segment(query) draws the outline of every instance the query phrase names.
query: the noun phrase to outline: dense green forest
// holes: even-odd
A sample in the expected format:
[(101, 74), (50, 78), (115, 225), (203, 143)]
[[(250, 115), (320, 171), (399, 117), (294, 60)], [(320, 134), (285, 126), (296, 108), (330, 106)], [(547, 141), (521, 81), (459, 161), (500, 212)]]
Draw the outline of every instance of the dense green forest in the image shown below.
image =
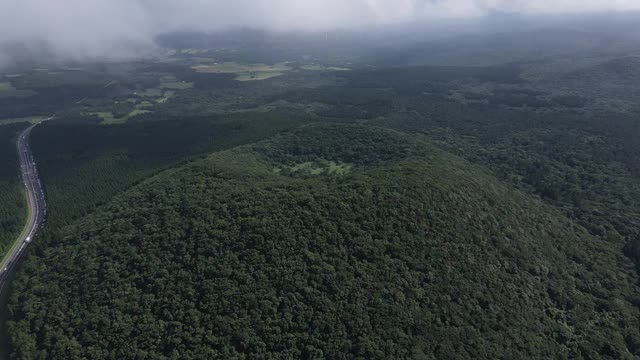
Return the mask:
[[(549, 101), (544, 111), (526, 106), (498, 104), (491, 101), (467, 103), (451, 96), (452, 91), (461, 86), (455, 81), (471, 75), (479, 79), (493, 79), (493, 86), (499, 86), (497, 82), (517, 83), (517, 76), (507, 71), (499, 77), (492, 75), (499, 71), (492, 68), (477, 69), (471, 74), (463, 67), (459, 73), (446, 70), (439, 74), (431, 67), (392, 70), (353, 72), (348, 75), (349, 81), (338, 89), (332, 86), (285, 94), (285, 98), (306, 103), (321, 102), (329, 106), (318, 113), (333, 120), (381, 126), (424, 136), (445, 149), (493, 171), (499, 178), (559, 208), (569, 217), (576, 220), (593, 234), (606, 238), (616, 247), (640, 264), (640, 136), (640, 125), (635, 114), (595, 110), (578, 110)], [(543, 94), (529, 88), (533, 84), (524, 82), (519, 89), (512, 89), (511, 93), (525, 93), (537, 96)]]
[[(0, 155), (10, 166), (0, 168), (0, 241), (13, 239), (21, 226), (24, 209), (13, 139), (23, 120), (55, 113), (57, 117), (34, 128), (31, 140), (49, 203), (47, 227), (32, 245), (11, 291), (8, 327), (15, 359), (134, 358), (488, 358), (629, 359), (640, 356), (640, 127), (633, 80), (640, 63), (634, 58), (586, 57), (579, 68), (564, 68), (565, 58), (487, 66), (408, 66), (385, 68), (347, 61), (322, 64), (310, 58), (280, 64), (291, 54), (278, 50), (205, 52), (187, 49), (165, 61), (99, 65), (56, 71), (27, 71), (9, 81), (17, 97), (0, 97), (0, 125)], [(213, 69), (211, 74), (196, 71), (197, 66)]]
[(256, 144), (221, 152), (179, 168), (166, 171), (119, 196), (107, 206), (65, 230), (60, 241), (41, 250), (38, 262), (29, 261), (15, 287), (10, 329), (18, 358), (245, 358), (545, 358), (630, 358), (640, 347), (637, 276), (611, 272), (624, 259), (619, 251), (551, 208), (501, 184), (491, 174), (459, 158), (442, 152), (419, 138), (370, 127), (331, 124), (307, 126)]
[(3, 258), (5, 253), (17, 238), (25, 223), (27, 214), (26, 211), (26, 200), (24, 195), (22, 182), (20, 178), (20, 172), (19, 163), (15, 140), (20, 130), (25, 128), (27, 124), (12, 124), (8, 125), (0, 126), (0, 161), (2, 164), (0, 171), (0, 258)]
[(32, 134), (34, 155), (39, 161), (41, 175), (45, 185), (50, 205), (50, 229), (57, 229), (80, 217), (89, 213), (98, 206), (107, 202), (116, 194), (157, 172), (178, 163), (184, 162), (212, 151), (226, 148), (258, 140), (304, 123), (309, 120), (303, 115), (284, 110), (267, 113), (243, 113), (222, 118), (173, 118), (166, 121), (136, 122), (115, 126), (104, 126), (85, 118), (70, 118), (46, 123), (37, 127)]

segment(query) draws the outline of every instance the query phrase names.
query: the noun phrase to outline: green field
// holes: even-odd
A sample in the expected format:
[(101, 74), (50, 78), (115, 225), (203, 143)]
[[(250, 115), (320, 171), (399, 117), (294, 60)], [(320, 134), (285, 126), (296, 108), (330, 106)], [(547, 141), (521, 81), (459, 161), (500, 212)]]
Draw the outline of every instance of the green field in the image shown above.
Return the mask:
[(304, 65), (300, 66), (300, 69), (310, 71), (348, 71), (351, 69), (347, 68), (331, 66), (326, 66), (318, 64), (307, 64), (309, 65)]
[(242, 64), (234, 62), (224, 62), (226, 63), (204, 64), (196, 65), (191, 68), (201, 73), (227, 73), (236, 74), (236, 80), (241, 81), (256, 81), (263, 80), (283, 75), (293, 69), (286, 63), (278, 63), (273, 65), (259, 64)]
[(206, 49), (198, 49), (191, 48), (187, 49), (183, 49), (179, 51), (179, 54), (186, 55), (199, 55), (208, 53), (208, 50)]
[(159, 97), (163, 95), (163, 93), (162, 89), (158, 88), (148, 88), (150, 89), (146, 89), (143, 91), (137, 92), (136, 96), (137, 95), (141, 97)]
[[(185, 81), (179, 81), (174, 75), (166, 75), (160, 78), (160, 83), (158, 87), (148, 88), (142, 91), (136, 93), (137, 96), (147, 98), (153, 98), (158, 103), (163, 103), (175, 95), (176, 91), (191, 89), (194, 87), (194, 83)], [(150, 102), (148, 102), (148, 106), (152, 106)]]
[(136, 106), (137, 109), (143, 109), (153, 107), (153, 103), (152, 103), (148, 101), (143, 101), (139, 103)]
[(183, 90), (193, 88), (193, 83), (185, 81), (179, 81), (175, 75), (165, 75), (160, 78), (160, 84), (159, 88), (162, 89), (179, 90)]
[(139, 109), (135, 109), (126, 116), (117, 118), (112, 112), (91, 112), (87, 114), (94, 115), (99, 117), (103, 120), (100, 124), (107, 125), (113, 125), (126, 123), (130, 118), (139, 115), (152, 112), (149, 110)]
[(236, 78), (236, 80), (241, 81), (257, 81), (264, 80), (284, 75), (284, 72), (251, 72), (247, 73), (243, 73), (239, 74)]
[(279, 167), (274, 168), (274, 173), (282, 174), (283, 173), (287, 173), (303, 175), (344, 175), (348, 173), (352, 170), (353, 166), (352, 164), (337, 162), (320, 159), (313, 162), (305, 162), (291, 166)]
[(166, 103), (169, 99), (175, 95), (175, 91), (165, 91), (162, 98), (156, 100), (156, 102), (160, 104), (162, 103)]

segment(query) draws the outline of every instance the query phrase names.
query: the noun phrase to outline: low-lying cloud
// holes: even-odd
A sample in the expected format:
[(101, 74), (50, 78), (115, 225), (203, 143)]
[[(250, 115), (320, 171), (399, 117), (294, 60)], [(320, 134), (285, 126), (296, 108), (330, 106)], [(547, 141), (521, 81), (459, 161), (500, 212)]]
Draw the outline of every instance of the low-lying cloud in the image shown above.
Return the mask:
[(153, 46), (153, 38), (160, 33), (176, 30), (193, 30), (210, 31), (232, 27), (247, 27), (277, 30), (304, 30), (309, 31), (422, 21), (446, 18), (479, 18), (497, 12), (529, 15), (576, 14), (604, 12), (620, 12), (640, 10), (640, 1), (636, 0), (56, 0), (0, 1), (0, 62), (11, 57), (11, 49), (45, 48), (47, 52), (57, 57), (71, 59), (94, 58), (120, 58), (137, 54), (132, 49), (143, 49)]

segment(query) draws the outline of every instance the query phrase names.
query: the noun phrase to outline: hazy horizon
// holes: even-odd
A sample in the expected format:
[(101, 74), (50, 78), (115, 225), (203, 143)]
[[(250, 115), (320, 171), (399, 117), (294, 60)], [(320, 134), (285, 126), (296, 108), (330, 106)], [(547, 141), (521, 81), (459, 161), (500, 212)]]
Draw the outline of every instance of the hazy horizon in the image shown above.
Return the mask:
[[(294, 0), (240, 0), (235, 2), (196, 0), (133, 0), (65, 0), (53, 4), (44, 0), (26, 0), (18, 2), (3, 2), (0, 6), (0, 66), (10, 63), (18, 51), (36, 53), (42, 50), (54, 58), (63, 60), (108, 59), (113, 60), (133, 58), (144, 55), (155, 46), (154, 39), (160, 34), (182, 30), (209, 32), (244, 27), (269, 31), (300, 32), (328, 31), (337, 29), (351, 30), (369, 27), (399, 26), (403, 24), (418, 24), (426, 28), (433, 34), (463, 31), (472, 25), (475, 29), (494, 26), (506, 31), (522, 22), (532, 25), (550, 18), (552, 23), (562, 24), (561, 18), (595, 15), (606, 18), (640, 10), (640, 2), (628, 0), (611, 1), (595, 0), (587, 1), (565, 0), (520, 0), (516, 1), (496, 0), (353, 0), (349, 1), (331, 0), (302, 2)], [(504, 18), (516, 18), (510, 22)]]

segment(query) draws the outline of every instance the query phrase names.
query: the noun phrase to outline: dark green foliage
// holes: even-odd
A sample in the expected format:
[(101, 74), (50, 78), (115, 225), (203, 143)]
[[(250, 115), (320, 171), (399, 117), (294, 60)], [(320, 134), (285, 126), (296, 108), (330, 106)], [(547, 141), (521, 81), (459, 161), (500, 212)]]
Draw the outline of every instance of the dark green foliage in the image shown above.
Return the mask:
[[(638, 277), (630, 259), (640, 265), (640, 124), (635, 116), (595, 111), (602, 98), (634, 93), (629, 81), (609, 92), (608, 76), (566, 78), (585, 88), (544, 87), (550, 83), (521, 80), (519, 66), (473, 67), (420, 67), (327, 72), (295, 71), (269, 80), (240, 83), (230, 74), (198, 74), (189, 67), (195, 63), (188, 56), (174, 63), (115, 65), (71, 75), (67, 81), (49, 84), (35, 73), (26, 78), (38, 95), (0, 104), (0, 118), (58, 112), (58, 118), (35, 129), (32, 141), (51, 205), (48, 228), (33, 245), (12, 297), (11, 333), (18, 358), (323, 358), (632, 358), (640, 355)], [(168, 99), (133, 93), (160, 86), (160, 79), (168, 75), (195, 85), (193, 89), (176, 91)], [(149, 113), (138, 115), (121, 125), (101, 126), (99, 118), (82, 115), (100, 111), (124, 115), (144, 101)], [(591, 69), (629, 72), (633, 58)], [(343, 124), (305, 126), (309, 119)], [(0, 222), (20, 214), (8, 207)], [(595, 78), (601, 81), (596, 92), (588, 92)], [(205, 161), (195, 159), (219, 149)]]
[(640, 232), (640, 221), (637, 216), (637, 210), (640, 206), (640, 185), (639, 172), (640, 146), (637, 136), (640, 126), (633, 117), (612, 114), (596, 115), (581, 115), (559, 112), (552, 115), (523, 111), (503, 110), (484, 105), (460, 106), (456, 103), (433, 99), (429, 102), (407, 101), (404, 114), (376, 120), (376, 124), (427, 135), (449, 150), (474, 162), (490, 168), (498, 175), (523, 190), (534, 193), (552, 204), (561, 208), (571, 217), (577, 220), (594, 234), (609, 237), (620, 249), (629, 241), (636, 241)]
[(315, 124), (277, 137), (277, 146), (271, 146), (270, 142), (262, 143), (254, 146), (256, 152), (273, 162), (285, 165), (293, 165), (322, 159), (362, 166), (385, 163), (413, 157), (421, 157), (425, 155), (424, 146), (417, 146), (415, 139), (390, 131), (373, 130), (369, 127), (348, 125), (339, 125), (320, 127)]
[(624, 85), (631, 83), (637, 83), (640, 79), (638, 72), (640, 68), (640, 59), (636, 56), (627, 56), (607, 60), (593, 65), (589, 67), (575, 70), (568, 73), (561, 78), (561, 80), (568, 81), (574, 81), (580, 83), (585, 83), (590, 82), (594, 84), (601, 83)]
[(70, 89), (50, 89), (44, 91), (40, 94), (25, 98), (0, 98), (0, 118), (19, 118), (38, 115), (48, 116), (55, 112), (60, 106), (60, 102), (66, 105), (70, 104), (84, 97), (88, 90), (94, 92), (94, 88), (90, 88), (73, 87), (72, 92), (64, 91)]
[[(319, 114), (336, 118), (342, 117), (356, 119), (377, 117), (395, 109), (399, 104), (394, 100), (407, 96), (417, 96), (431, 95), (440, 98), (448, 95), (450, 90), (454, 88), (453, 82), (460, 81), (489, 81), (499, 83), (517, 83), (521, 81), (518, 68), (514, 66), (505, 66), (501, 67), (420, 67), (381, 69), (365, 71), (361, 70), (346, 73), (342, 75), (347, 84), (311, 89), (307, 89), (292, 91), (284, 95), (287, 100), (294, 102), (320, 102), (336, 106)], [(525, 95), (535, 99), (534, 95)]]
[(573, 108), (580, 108), (584, 107), (587, 103), (587, 99), (583, 97), (574, 95), (565, 95), (561, 96), (557, 96), (552, 98), (553, 102), (562, 106)]
[(539, 97), (518, 93), (511, 93), (507, 94), (501, 93), (503, 94), (497, 94), (490, 98), (489, 101), (491, 104), (504, 105), (512, 107), (527, 107), (536, 108), (549, 107), (549, 102), (538, 98)]
[(514, 84), (522, 82), (520, 75), (521, 69), (517, 66), (505, 65), (507, 66), (481, 67), (441, 66), (415, 67), (402, 67), (368, 71), (358, 71), (347, 75), (354, 85), (362, 87), (374, 87), (381, 83), (387, 83), (389, 87), (400, 87), (405, 88), (423, 84), (441, 83), (455, 81), (473, 79), (485, 82), (490, 82), (510, 84)]
[(18, 157), (15, 140), (19, 132), (28, 126), (25, 122), (20, 124), (15, 124), (0, 126), (0, 165), (0, 205), (0, 258), (3, 258), (6, 252), (17, 238), (24, 225), (26, 218), (26, 200), (24, 196), (23, 187), (20, 177), (20, 171)]
[(103, 126), (83, 118), (58, 120), (45, 123), (37, 127), (32, 134), (33, 151), (38, 162), (50, 205), (50, 221), (52, 229), (88, 213), (97, 206), (106, 202), (116, 194), (160, 170), (211, 151), (227, 148), (261, 139), (306, 122), (305, 116), (285, 111), (275, 111), (270, 113), (242, 113), (237, 115), (183, 118), (164, 118), (168, 121), (135, 122), (114, 126)]
[(235, 74), (202, 74), (194, 72), (183, 74), (179, 79), (186, 81), (194, 83), (195, 88), (202, 90), (225, 89), (241, 87), (241, 83), (234, 80), (236, 76)]
[[(460, 85), (445, 81), (448, 75), (450, 81), (473, 75), (461, 67), (458, 76), (452, 68), (438, 77), (428, 68), (412, 68), (365, 72), (367, 77), (356, 71), (346, 77), (349, 81), (337, 92), (334, 86), (317, 88), (290, 95), (291, 101), (319, 101), (332, 106), (318, 113), (337, 121), (355, 121), (425, 135), (446, 149), (494, 171), (496, 175), (523, 190), (541, 197), (549, 203), (560, 208), (596, 235), (610, 237), (619, 249), (640, 238), (640, 220), (637, 215), (640, 201), (640, 125), (636, 116), (609, 112), (576, 112), (565, 109), (586, 106), (587, 98), (576, 95), (554, 96), (551, 101), (544, 100), (548, 93), (526, 87), (494, 89), (488, 104), (475, 103), (466, 105), (448, 97), (449, 92)], [(435, 83), (442, 87), (440, 92), (430, 90)], [(479, 74), (493, 68), (477, 68)], [(511, 67), (503, 67), (506, 74)], [(627, 245), (633, 249), (638, 245)]]
[[(487, 358), (630, 358), (640, 342), (638, 318), (636, 276), (619, 276), (611, 270), (626, 262), (617, 250), (551, 208), (505, 187), (479, 168), (428, 145), (419, 139), (385, 130), (348, 125), (312, 125), (258, 144), (215, 154), (206, 159), (161, 174), (123, 194), (101, 210), (66, 229), (58, 240), (26, 263), (13, 296), (11, 331), (17, 358), (133, 358), (439, 358), (456, 359)], [(273, 171), (283, 166), (321, 160), (353, 163), (351, 172), (341, 175), (296, 176)]]
[(134, 107), (132, 103), (126, 102), (121, 101), (114, 104), (111, 104), (110, 109), (112, 113), (115, 118), (121, 118), (126, 116), (134, 110), (135, 110), (135, 105)]

